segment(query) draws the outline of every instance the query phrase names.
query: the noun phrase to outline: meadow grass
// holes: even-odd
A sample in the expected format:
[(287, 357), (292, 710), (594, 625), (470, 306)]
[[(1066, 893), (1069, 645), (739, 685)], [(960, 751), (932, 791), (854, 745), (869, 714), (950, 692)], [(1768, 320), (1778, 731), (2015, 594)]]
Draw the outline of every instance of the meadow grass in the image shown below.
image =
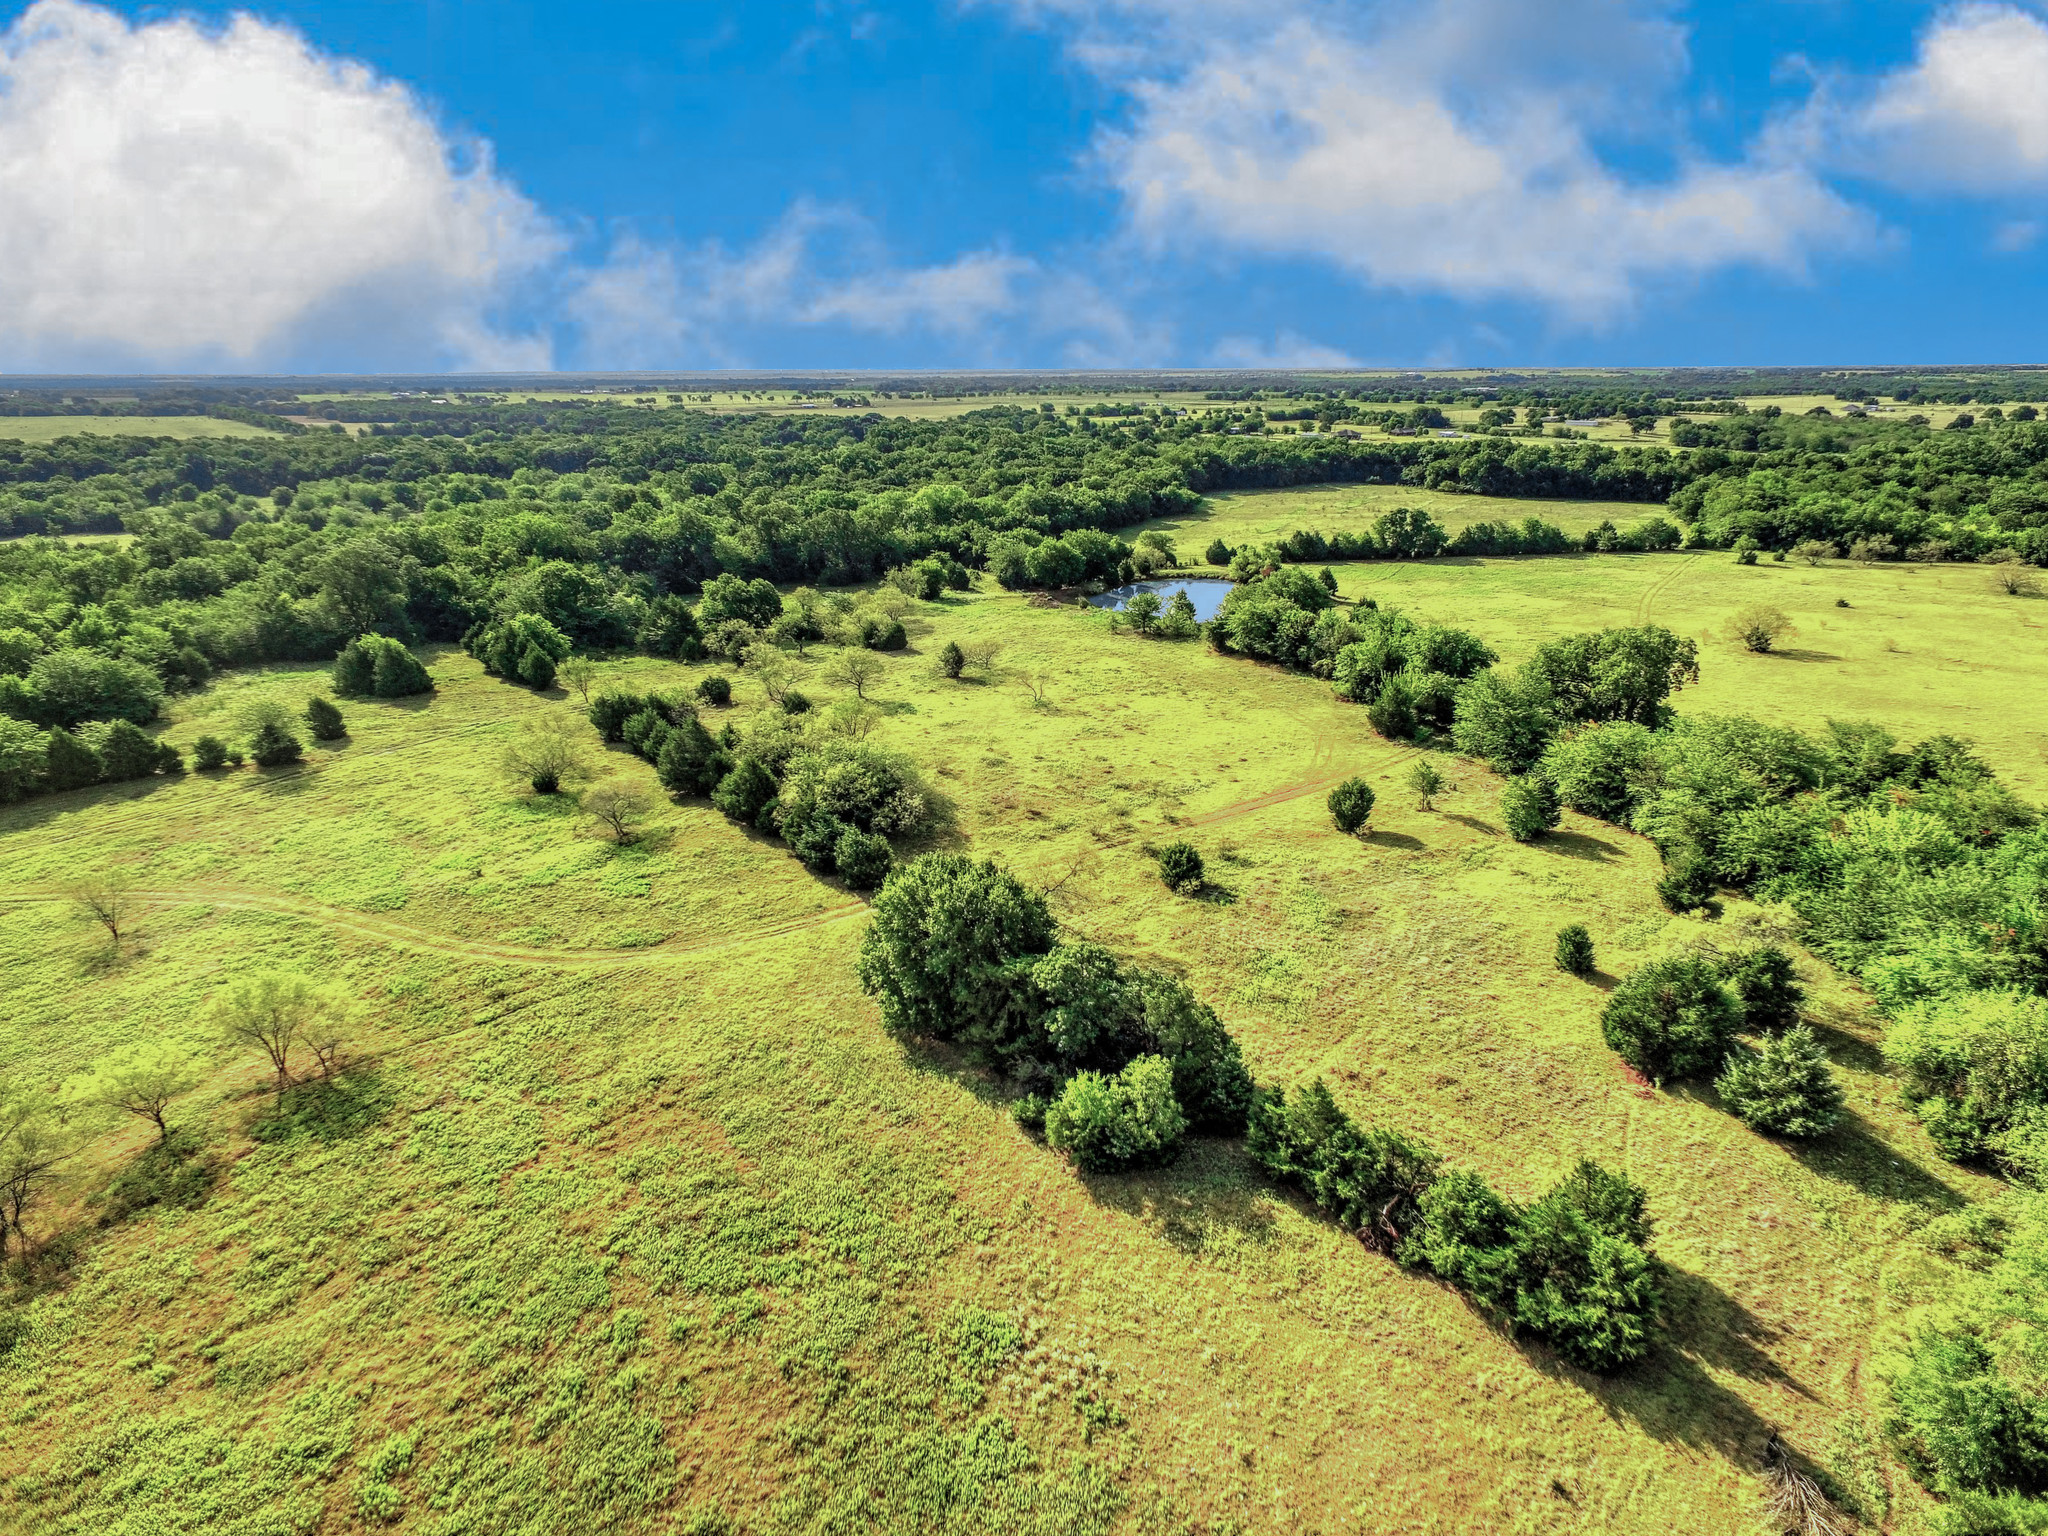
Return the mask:
[(283, 433), (238, 421), (199, 416), (130, 417), (89, 415), (71, 416), (54, 415), (35, 417), (0, 417), (0, 438), (42, 444), (63, 437), (81, 435), (162, 437), (175, 439), (276, 437)]
[[(1437, 811), (1419, 811), (1400, 780), (1420, 748), (1381, 741), (1317, 680), (1111, 630), (1106, 615), (983, 592), (919, 607), (911, 651), (887, 657), (879, 739), (911, 752), (955, 807), (951, 841), (1043, 885), (1067, 928), (1185, 977), (1230, 1023), (1262, 1081), (1325, 1077), (1354, 1114), (1417, 1133), (1521, 1198), (1589, 1155), (1644, 1182), (1672, 1274), (1669, 1342), (1642, 1367), (1604, 1382), (1501, 1334), (1448, 1289), (1376, 1257), (1251, 1172), (1237, 1144), (1212, 1142), (1157, 1174), (1085, 1179), (1011, 1125), (1000, 1085), (943, 1051), (890, 1041), (852, 978), (863, 904), (697, 802), (665, 807), (628, 849), (501, 777), (496, 754), (523, 722), (577, 705), (491, 680), (459, 652), (434, 656), (435, 695), (346, 706), (351, 735), (302, 764), (76, 792), (0, 810), (0, 980), (9, 1002), (0, 1060), (11, 1081), (57, 1082), (124, 1042), (164, 1034), (205, 1056), (210, 1078), (172, 1116), (207, 1142), (212, 1198), (95, 1227), (95, 1194), (146, 1145), (139, 1128), (97, 1128), (50, 1223), (80, 1235), (71, 1272), (16, 1310), (26, 1329), (0, 1364), (0, 1524), (31, 1532), (426, 1531), (1745, 1531), (1757, 1518), (1759, 1458), (1774, 1428), (1876, 1518), (1918, 1497), (1869, 1441), (1882, 1409), (1873, 1363), (1889, 1320), (1933, 1282), (1913, 1229), (1996, 1186), (1939, 1158), (1879, 1067), (1866, 1000), (1809, 956), (1801, 963), (1852, 1107), (1845, 1130), (1809, 1151), (1751, 1136), (1704, 1093), (1651, 1091), (1623, 1071), (1597, 1032), (1602, 989), (1646, 957), (1757, 915), (1670, 919), (1654, 902), (1655, 852), (1631, 834), (1571, 815), (1558, 836), (1521, 846), (1499, 830), (1498, 779), (1456, 758)], [(1726, 565), (1671, 557), (1344, 569), (1344, 585), (1439, 608), (1516, 651), (1574, 612), (1634, 616), (1649, 585), (1682, 604)], [(204, 1010), (222, 981), (265, 966), (303, 969), (355, 998), (357, 1072), (274, 1105), (258, 1061), (213, 1043)], [(1730, 687), (1757, 713), (1832, 714), (1845, 686), (1884, 696), (1946, 621), (1938, 603), (1893, 620), (1907, 652), (1845, 648), (1833, 664), (1708, 653), (1688, 706)], [(166, 735), (183, 747), (261, 697), (299, 706), (323, 676), (288, 668), (231, 676), (177, 703)], [(52, 895), (82, 871), (124, 871), (147, 906), (120, 952)], [(1211, 871), (1200, 900), (1167, 895), (1144, 848), (1187, 838)], [(1331, 783), (1358, 773), (1380, 791), (1369, 834), (1339, 836), (1322, 805)], [(946, 639), (1002, 641), (995, 677), (947, 682), (929, 664)], [(1593, 930), (1603, 971), (1589, 985), (1554, 970), (1551, 938), (1569, 920)], [(1984, 676), (1950, 723), (1991, 743), (2016, 701)], [(605, 665), (606, 683), (684, 685), (712, 670), (639, 658)], [(1914, 573), (1828, 569), (1861, 612)], [(593, 764), (652, 787), (646, 764), (592, 743)], [(822, 702), (825, 652), (812, 653), (802, 686)]]
[(1608, 520), (1623, 528), (1654, 515), (1672, 517), (1665, 504), (1471, 496), (1414, 487), (1354, 483), (1212, 494), (1195, 513), (1148, 522), (1130, 534), (1154, 528), (1172, 535), (1183, 563), (1199, 562), (1208, 543), (1220, 536), (1229, 547), (1277, 541), (1297, 529), (1313, 529), (1328, 535), (1366, 531), (1386, 511), (1401, 506), (1429, 512), (1451, 534), (1476, 522), (1520, 522), (1532, 515), (1575, 536)]

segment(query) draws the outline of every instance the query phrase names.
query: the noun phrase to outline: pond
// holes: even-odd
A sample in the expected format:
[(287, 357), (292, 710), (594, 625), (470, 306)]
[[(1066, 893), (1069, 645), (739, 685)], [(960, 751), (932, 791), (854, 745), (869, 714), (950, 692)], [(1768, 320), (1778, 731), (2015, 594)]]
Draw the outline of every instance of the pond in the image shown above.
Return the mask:
[(1117, 588), (1087, 599), (1092, 606), (1114, 610), (1124, 609), (1131, 598), (1142, 592), (1158, 593), (1163, 605), (1171, 602), (1174, 593), (1185, 592), (1194, 607), (1197, 620), (1206, 623), (1215, 617), (1225, 597), (1236, 584), (1226, 579), (1195, 577), (1142, 581)]

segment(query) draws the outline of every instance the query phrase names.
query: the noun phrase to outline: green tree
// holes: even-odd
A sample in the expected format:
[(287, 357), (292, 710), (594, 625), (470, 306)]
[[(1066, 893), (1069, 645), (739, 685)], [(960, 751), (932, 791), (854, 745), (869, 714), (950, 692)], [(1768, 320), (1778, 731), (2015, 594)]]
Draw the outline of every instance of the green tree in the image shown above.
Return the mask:
[(196, 1063), (182, 1050), (159, 1038), (132, 1046), (97, 1062), (88, 1076), (72, 1088), (73, 1098), (95, 1106), (145, 1119), (156, 1127), (163, 1144), (171, 1140), (167, 1119), (169, 1103), (196, 1087), (202, 1078)]
[(1655, 727), (1668, 716), (1668, 696), (1699, 679), (1696, 643), (1656, 624), (1569, 636), (1540, 646), (1524, 667), (1525, 673), (1546, 691), (1553, 708), (1564, 720), (1586, 722), (1620, 720)]
[(1542, 757), (1559, 723), (1545, 685), (1523, 673), (1505, 673), (1498, 667), (1479, 672), (1458, 693), (1451, 735), (1459, 751), (1481, 758), (1500, 773), (1524, 773)]
[(644, 792), (618, 781), (607, 781), (594, 786), (582, 796), (581, 807), (621, 847), (635, 840), (637, 826), (652, 809), (653, 802)]
[(1049, 952), (1057, 930), (1044, 899), (994, 863), (935, 853), (897, 867), (874, 899), (872, 920), (861, 947), (857, 973), (863, 989), (879, 1001), (885, 1026), (895, 1033), (956, 1041), (979, 1054), (1005, 1061), (1037, 1051), (1044, 1043), (1024, 961)]
[(1331, 790), (1326, 803), (1336, 829), (1347, 834), (1354, 834), (1366, 825), (1377, 797), (1370, 784), (1362, 778), (1352, 778), (1344, 781)]
[(1164, 605), (1159, 595), (1151, 591), (1140, 591), (1132, 596), (1126, 603), (1123, 611), (1132, 628), (1141, 635), (1149, 634), (1155, 626)]
[(1725, 1105), (1752, 1130), (1762, 1134), (1798, 1138), (1818, 1137), (1833, 1129), (1840, 1117), (1844, 1097), (1830, 1070), (1827, 1053), (1810, 1026), (1798, 1025), (1764, 1039), (1757, 1051), (1738, 1050), (1730, 1054), (1715, 1087)]
[(827, 680), (853, 689), (857, 698), (866, 699), (866, 689), (880, 681), (887, 669), (885, 663), (872, 651), (848, 648), (841, 651), (827, 668)]
[(773, 774), (757, 758), (742, 756), (718, 783), (712, 794), (712, 803), (723, 814), (742, 825), (753, 826), (758, 824), (762, 814), (776, 798), (777, 786)]
[(1610, 1372), (1636, 1362), (1649, 1352), (1662, 1302), (1661, 1267), (1649, 1251), (1650, 1224), (1644, 1212), (1646, 1199), (1640, 1187), (1586, 1160), (1523, 1213), (1516, 1232), (1515, 1324), (1549, 1341), (1570, 1361), (1595, 1372)]
[(586, 770), (580, 745), (571, 734), (564, 722), (549, 717), (525, 725), (503, 751), (502, 762), (505, 772), (512, 778), (526, 782), (537, 794), (550, 795), (557, 793), (566, 781), (583, 776)]
[(1759, 654), (1770, 652), (1781, 638), (1794, 632), (1795, 626), (1783, 610), (1770, 605), (1758, 603), (1746, 606), (1729, 619), (1726, 626), (1729, 636), (1738, 641), (1749, 651)]
[(572, 656), (558, 668), (558, 675), (566, 687), (576, 692), (587, 709), (590, 701), (590, 689), (599, 674), (596, 664), (587, 657)]
[(213, 735), (202, 735), (193, 745), (193, 764), (196, 769), (206, 771), (219, 770), (227, 765), (230, 750), (227, 744)]
[(1602, 1034), (1611, 1048), (1643, 1075), (1658, 1083), (1704, 1076), (1720, 1064), (1741, 1021), (1740, 1004), (1719, 979), (1717, 966), (1700, 955), (1678, 954), (1653, 961), (1635, 970), (1610, 993), (1602, 1013)]
[(28, 1217), (59, 1182), (61, 1165), (72, 1153), (76, 1142), (61, 1118), (53, 1096), (20, 1087), (0, 1087), (0, 1260), (8, 1256), (8, 1234), (12, 1233), (15, 1251), (25, 1257), (34, 1251), (28, 1228)]
[(45, 734), (29, 722), (0, 715), (0, 804), (12, 803), (38, 791), (43, 787), (48, 742)]
[(1798, 1023), (1805, 996), (1792, 959), (1780, 946), (1767, 945), (1742, 950), (1724, 957), (1721, 971), (1742, 1004), (1746, 1029), (1759, 1032), (1789, 1029)]
[(1071, 1078), (1046, 1113), (1045, 1132), (1048, 1145), (1066, 1154), (1086, 1173), (1115, 1173), (1168, 1161), (1178, 1152), (1188, 1124), (1174, 1095), (1172, 1066), (1161, 1056), (1148, 1055), (1135, 1058), (1112, 1077), (1084, 1070)]
[(1227, 567), (1231, 562), (1234, 552), (1219, 536), (1207, 546), (1204, 558), (1209, 565), (1219, 567)]
[(250, 738), (249, 756), (259, 766), (267, 768), (277, 767), (300, 761), (303, 756), (303, 744), (283, 725), (273, 720), (265, 720)]
[(265, 972), (226, 985), (213, 998), (209, 1013), (224, 1042), (233, 1048), (261, 1050), (273, 1069), (275, 1092), (279, 1103), (291, 1081), (291, 1055), (315, 1036), (326, 1035), (348, 1010), (338, 993), (319, 986), (303, 975)]
[(1711, 858), (1695, 843), (1685, 840), (1665, 849), (1662, 873), (1655, 888), (1660, 899), (1670, 910), (1681, 913), (1705, 907), (1714, 899), (1716, 889)]
[(404, 697), (431, 691), (433, 687), (430, 675), (416, 657), (399, 641), (380, 635), (364, 635), (349, 643), (338, 655), (332, 670), (334, 690), (343, 696)]
[(1440, 770), (1427, 758), (1420, 758), (1412, 765), (1406, 777), (1407, 787), (1417, 796), (1418, 808), (1425, 811), (1434, 810), (1434, 799), (1444, 791), (1446, 782)]
[(1560, 970), (1574, 976), (1583, 977), (1593, 974), (1597, 968), (1593, 941), (1586, 927), (1581, 924), (1570, 924), (1560, 929), (1556, 938), (1555, 961)]
[(957, 642), (949, 640), (941, 650), (938, 657), (938, 667), (941, 674), (949, 679), (957, 679), (961, 676), (966, 664), (965, 654)]
[(1155, 854), (1162, 880), (1169, 889), (1179, 894), (1192, 894), (1200, 890), (1205, 880), (1205, 869), (1201, 855), (1191, 844), (1178, 841), (1161, 846)]
[(1539, 772), (1532, 772), (1510, 780), (1503, 788), (1501, 802), (1503, 821), (1511, 837), (1520, 842), (1529, 842), (1558, 827), (1561, 820), (1561, 803), (1555, 786)]
[(103, 775), (103, 765), (97, 753), (66, 729), (58, 725), (50, 730), (45, 751), (45, 781), (50, 789), (57, 792), (86, 787), (99, 782)]
[(708, 704), (721, 707), (729, 704), (732, 696), (730, 680), (721, 675), (713, 674), (700, 679), (696, 689), (697, 696)]
[(305, 711), (307, 725), (316, 740), (329, 741), (341, 739), (347, 735), (347, 727), (341, 712), (330, 700), (316, 695), (308, 700)]
[(731, 768), (730, 758), (697, 720), (692, 716), (671, 728), (656, 755), (657, 774), (664, 788), (672, 794), (694, 796), (710, 796)]
[(849, 827), (839, 834), (834, 847), (834, 860), (839, 874), (850, 889), (862, 892), (874, 891), (881, 887), (891, 871), (894, 861), (888, 840), (880, 835)]

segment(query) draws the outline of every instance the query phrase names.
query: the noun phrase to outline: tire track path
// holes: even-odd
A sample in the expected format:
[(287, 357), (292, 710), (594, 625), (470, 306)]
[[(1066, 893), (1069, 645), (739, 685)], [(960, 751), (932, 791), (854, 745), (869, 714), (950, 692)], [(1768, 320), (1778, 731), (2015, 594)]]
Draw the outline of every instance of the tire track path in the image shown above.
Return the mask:
[(1691, 567), (1705, 557), (1695, 553), (1675, 563), (1674, 568), (1646, 586), (1636, 604), (1635, 620), (1638, 625), (1648, 624), (1658, 601), (1678, 582), (1682, 579)]
[[(708, 953), (821, 928), (867, 911), (866, 901), (845, 900), (804, 917), (759, 925), (737, 932), (670, 941), (641, 948), (606, 950), (563, 950), (461, 938), (374, 914), (367, 914), (285, 894), (205, 885), (136, 886), (127, 894), (138, 903), (153, 909), (198, 904), (219, 911), (259, 911), (303, 920), (387, 944), (474, 961), (508, 963), (564, 970), (635, 968), (680, 962)], [(69, 900), (62, 892), (33, 888), (0, 892), (0, 909)]]

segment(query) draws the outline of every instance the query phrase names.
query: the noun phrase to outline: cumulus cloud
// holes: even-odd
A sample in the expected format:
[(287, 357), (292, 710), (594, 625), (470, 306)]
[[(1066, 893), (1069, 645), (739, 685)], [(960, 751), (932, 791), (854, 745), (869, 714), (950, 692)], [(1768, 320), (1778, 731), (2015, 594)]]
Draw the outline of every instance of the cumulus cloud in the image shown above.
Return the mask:
[(1474, 298), (1534, 298), (1575, 322), (1598, 322), (1629, 306), (1644, 281), (1746, 264), (1802, 277), (1809, 250), (1854, 248), (1875, 238), (1876, 223), (1829, 189), (1803, 162), (1762, 149), (1738, 162), (1689, 161), (1659, 180), (1634, 180), (1611, 167), (1592, 146), (1596, 130), (1648, 118), (1684, 70), (1683, 37), (1662, 5), (1586, 0), (1537, 9), (1500, 0), (1455, 0), (1437, 7), (1327, 7), (1301, 0), (1254, 8), (1234, 0), (1190, 0), (1167, 29), (1158, 0), (1086, 8), (1065, 0), (1030, 0), (1030, 14), (1071, 18), (1078, 58), (1129, 93), (1132, 118), (1098, 145), (1102, 167), (1123, 196), (1132, 233), (1160, 250), (1209, 239), (1241, 253), (1324, 259), (1376, 285)]
[(1808, 111), (1792, 122), (1790, 133), (1808, 139), (1808, 150), (1855, 174), (1912, 191), (1993, 194), (2048, 187), (2048, 25), (2037, 15), (2006, 4), (1968, 3), (1945, 11), (1922, 32), (1913, 63), (1873, 81), (1833, 80)]
[(545, 367), (546, 346), (495, 326), (491, 306), (510, 286), (555, 259), (563, 242), (549, 221), (494, 172), (485, 146), (451, 140), (410, 92), (360, 66), (323, 57), (294, 32), (242, 15), (216, 31), (181, 18), (135, 23), (79, 0), (39, 0), (0, 40), (0, 367), (250, 367), (311, 355), (352, 357), (366, 366)]

